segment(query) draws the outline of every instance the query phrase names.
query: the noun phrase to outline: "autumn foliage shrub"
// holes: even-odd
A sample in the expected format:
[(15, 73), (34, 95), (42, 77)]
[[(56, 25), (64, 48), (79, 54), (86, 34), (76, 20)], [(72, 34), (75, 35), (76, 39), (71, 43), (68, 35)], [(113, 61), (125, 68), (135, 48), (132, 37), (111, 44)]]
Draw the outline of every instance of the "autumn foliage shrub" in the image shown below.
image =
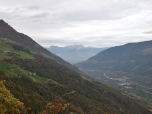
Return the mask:
[(24, 104), (17, 99), (11, 94), (9, 90), (8, 91), (4, 85), (3, 86), (3, 81), (0, 81), (0, 114), (25, 114), (26, 110), (25, 112)]
[[(68, 107), (68, 105), (64, 103), (64, 100), (60, 98), (56, 99), (53, 100), (56, 102), (52, 103), (48, 103), (46, 107), (52, 110), (49, 112), (52, 114), (52, 113), (55, 114), (59, 114), (60, 111), (63, 111), (67, 109)], [(44, 114), (48, 114), (48, 112), (44, 110), (42, 113)]]

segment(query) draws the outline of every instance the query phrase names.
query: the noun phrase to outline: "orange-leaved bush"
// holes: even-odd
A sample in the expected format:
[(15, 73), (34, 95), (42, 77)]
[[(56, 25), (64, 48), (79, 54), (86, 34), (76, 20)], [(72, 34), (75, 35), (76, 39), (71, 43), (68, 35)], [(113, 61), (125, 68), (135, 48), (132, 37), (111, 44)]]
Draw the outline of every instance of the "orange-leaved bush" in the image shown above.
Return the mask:
[[(65, 110), (68, 106), (68, 105), (64, 103), (63, 99), (59, 98), (60, 99), (54, 99), (55, 102), (53, 103), (47, 103), (47, 106), (46, 107), (51, 109), (50, 113), (57, 114), (62, 110)], [(47, 111), (43, 111), (43, 114), (48, 114)]]
[(24, 106), (24, 104), (14, 97), (10, 92), (10, 91), (6, 89), (5, 84), (4, 86), (3, 81), (0, 81), (0, 114), (25, 114), (26, 112)]

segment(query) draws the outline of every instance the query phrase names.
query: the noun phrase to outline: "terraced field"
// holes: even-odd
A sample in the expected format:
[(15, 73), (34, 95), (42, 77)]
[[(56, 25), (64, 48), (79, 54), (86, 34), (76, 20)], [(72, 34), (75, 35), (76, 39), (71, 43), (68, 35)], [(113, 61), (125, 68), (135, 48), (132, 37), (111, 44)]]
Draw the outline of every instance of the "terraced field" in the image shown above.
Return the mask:
[(6, 44), (6, 43), (10, 42), (8, 43), (16, 43), (10, 40), (6, 39), (4, 39), (0, 38), (0, 59), (4, 59), (5, 58), (6, 59), (11, 58), (14, 56), (10, 56), (9, 53), (3, 51), (8, 51), (12, 52), (16, 54), (16, 57), (24, 59), (35, 59), (33, 56), (27, 53), (22, 51), (14, 50), (13, 47)]
[[(29, 72), (20, 68), (17, 66), (10, 64), (4, 64), (0, 63), (0, 70), (3, 70), (6, 76), (7, 75), (8, 77), (19, 76), (25, 76), (34, 81), (39, 83), (43, 83), (47, 82), (48, 83), (52, 83), (58, 85), (58, 83), (50, 79), (45, 78), (38, 76), (29, 75)], [(11, 52), (16, 54), (16, 56), (14, 57), (25, 59), (36, 59), (33, 56), (26, 52), (22, 51), (14, 50), (12, 46), (7, 44), (10, 44), (8, 43), (14, 44), (21, 45), (13, 41), (8, 39), (0, 38), (0, 59), (5, 59), (3, 58), (8, 59), (13, 57), (15, 56), (12, 56), (8, 53)], [(32, 54), (36, 54), (37, 53), (31, 52)], [(3, 52), (5, 51), (10, 51), (8, 52)]]
[(22, 69), (14, 65), (10, 64), (4, 64), (0, 63), (0, 69), (4, 71), (5, 75), (9, 76), (7, 77), (20, 76), (24, 76), (28, 77), (32, 80), (37, 82), (42, 83), (48, 80), (49, 79), (38, 76), (29, 75), (28, 71)]

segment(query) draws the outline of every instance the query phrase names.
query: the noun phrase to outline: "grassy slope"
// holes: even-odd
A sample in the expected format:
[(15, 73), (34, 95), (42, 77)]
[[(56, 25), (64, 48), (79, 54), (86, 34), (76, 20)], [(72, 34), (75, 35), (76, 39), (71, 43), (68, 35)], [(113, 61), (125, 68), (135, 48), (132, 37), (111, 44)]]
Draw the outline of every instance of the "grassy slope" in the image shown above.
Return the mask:
[(85, 77), (82, 79), (92, 82), (92, 80), (90, 78), (86, 77)]
[(34, 81), (41, 83), (42, 83), (48, 80), (49, 79), (37, 76), (30, 76), (28, 77)]
[[(42, 83), (48, 80), (49, 79), (38, 76), (30, 76), (28, 75), (28, 71), (26, 71), (20, 68), (10, 64), (1, 64), (0, 62), (0, 70), (1, 68), (4, 72), (6, 76), (7, 75), (8, 77), (20, 75), (18, 76), (24, 76), (28, 77), (32, 80), (36, 82)], [(17, 43), (13, 41), (8, 39), (4, 39), (0, 38), (0, 59), (5, 59), (14, 57), (12, 56), (8, 56), (8, 53), (4, 53), (2, 52), (7, 50), (12, 51), (12, 52), (18, 54), (16, 55), (21, 55), (17, 58), (28, 59), (34, 59), (36, 58), (31, 55), (25, 52), (21, 51), (15, 50), (10, 46), (4, 43), (9, 43), (7, 42), (12, 43), (17, 44)], [(51, 83), (58, 84), (58, 83), (52, 80), (51, 81), (50, 79)], [(31, 53), (35, 54), (34, 52)], [(18, 45), (20, 45), (19, 43)]]
[(25, 76), (28, 77), (32, 80), (37, 82), (42, 83), (48, 80), (49, 79), (37, 76), (30, 76), (28, 75), (28, 71), (22, 69), (18, 67), (11, 64), (1, 64), (0, 62), (0, 69), (4, 71), (5, 75), (9, 77), (14, 76), (19, 76), (17, 75), (21, 76)]
[(19, 58), (26, 59), (35, 59), (33, 56), (27, 53), (22, 51), (14, 50), (12, 47), (5, 44), (7, 42), (12, 43), (16, 43), (12, 41), (7, 39), (1, 39), (0, 37), (0, 41), (3, 41), (1, 42), (0, 43), (0, 56), (1, 54), (0, 59), (8, 58), (12, 58), (12, 56), (8, 56), (7, 57), (8, 53), (3, 53), (3, 51), (8, 51), (6, 50), (13, 51), (11, 52), (18, 54), (16, 55), (21, 55), (17, 57)]

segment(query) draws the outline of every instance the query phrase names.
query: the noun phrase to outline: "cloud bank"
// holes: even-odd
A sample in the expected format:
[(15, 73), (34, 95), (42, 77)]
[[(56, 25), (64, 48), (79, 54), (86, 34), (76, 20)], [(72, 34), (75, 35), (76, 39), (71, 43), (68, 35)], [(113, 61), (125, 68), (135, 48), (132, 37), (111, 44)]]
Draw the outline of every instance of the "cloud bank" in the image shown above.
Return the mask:
[(12, 26), (18, 31), (27, 34), (43, 46), (47, 47), (52, 45), (63, 46), (75, 44), (79, 45), (80, 44), (87, 46), (102, 47), (106, 47), (120, 45), (130, 42), (136, 42), (148, 40), (152, 40), (152, 1), (148, 0), (97, 0), (53, 0), (21, 0), (23, 1), (15, 0), (12, 1), (8, 0), (1, 0), (0, 9), (0, 18), (7, 22)]

